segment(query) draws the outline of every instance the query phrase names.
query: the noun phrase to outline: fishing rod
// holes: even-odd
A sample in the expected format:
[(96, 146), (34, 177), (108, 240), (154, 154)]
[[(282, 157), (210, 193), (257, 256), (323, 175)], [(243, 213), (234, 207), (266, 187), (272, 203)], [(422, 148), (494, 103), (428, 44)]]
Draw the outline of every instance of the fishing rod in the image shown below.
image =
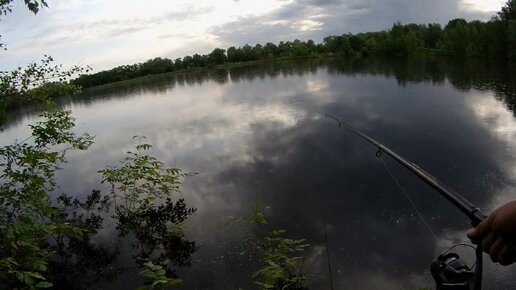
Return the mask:
[[(433, 188), (465, 214), (469, 217), (474, 228), (487, 217), (479, 208), (471, 203), (462, 196), (438, 180), (438, 179), (392, 150), (374, 139), (345, 122), (327, 113), (323, 113), (326, 117), (336, 121), (339, 127), (345, 127), (377, 148), (376, 156), (380, 157), (385, 153), (417, 176)], [(461, 289), (459, 290), (481, 289), (482, 271), (482, 249), (479, 244), (476, 249), (476, 258), (477, 260), (474, 272), (461, 260), (458, 254), (450, 251), (453, 247), (442, 253), (432, 264), (431, 271), (437, 286), (437, 290), (446, 290)]]

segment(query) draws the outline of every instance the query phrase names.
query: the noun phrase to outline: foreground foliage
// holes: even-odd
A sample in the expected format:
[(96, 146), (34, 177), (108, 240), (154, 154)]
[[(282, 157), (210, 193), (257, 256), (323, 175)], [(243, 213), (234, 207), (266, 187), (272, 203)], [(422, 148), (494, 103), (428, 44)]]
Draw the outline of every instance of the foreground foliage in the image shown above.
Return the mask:
[[(150, 144), (141, 143), (141, 138), (136, 136), (140, 141), (135, 152), (127, 152), (128, 156), (122, 161), (120, 166), (108, 168), (100, 171), (103, 177), (103, 182), (111, 184), (111, 191), (105, 198), (109, 197), (114, 203), (114, 217), (117, 228), (121, 236), (132, 234), (138, 242), (134, 247), (139, 252), (133, 255), (140, 266), (151, 260), (161, 265), (172, 264), (178, 266), (189, 265), (190, 257), (197, 249), (195, 243), (185, 238), (182, 228), (182, 223), (197, 209), (187, 207), (184, 199), (180, 198), (176, 201), (172, 200), (173, 193), (178, 193), (181, 180), (185, 175), (179, 169), (166, 167), (154, 157), (144, 153), (151, 148)], [(171, 269), (168, 273), (172, 275), (173, 271)]]
[(18, 67), (17, 69), (7, 72), (0, 72), (0, 127), (4, 124), (7, 118), (6, 113), (7, 109), (17, 106), (35, 102), (43, 105), (42, 108), (50, 111), (53, 107), (52, 98), (61, 95), (73, 95), (79, 92), (79, 87), (65, 81), (76, 74), (89, 72), (89, 67), (83, 67), (75, 66), (67, 70), (63, 70), (61, 65), (55, 65), (53, 57), (45, 55), (43, 59), (39, 62), (30, 63), (25, 67)]
[[(182, 223), (196, 210), (187, 207), (183, 199), (173, 200), (173, 193), (177, 192), (183, 175), (179, 169), (166, 167), (154, 157), (144, 154), (152, 147), (147, 144), (138, 144), (134, 153), (130, 152), (119, 166), (101, 170), (105, 182), (111, 185), (111, 190), (106, 196), (96, 189), (82, 202), (65, 194), (56, 197), (53, 193), (57, 187), (55, 173), (66, 159), (65, 154), (70, 150), (87, 150), (94, 138), (86, 134), (78, 136), (73, 133), (74, 120), (68, 110), (42, 113), (43, 120), (31, 126), (32, 136), (26, 140), (0, 148), (0, 163), (2, 183), (0, 187), (0, 288), (44, 288), (54, 286), (58, 288), (88, 288), (107, 276), (117, 274), (98, 271), (112, 267), (116, 261), (116, 252), (90, 241), (105, 224), (105, 218), (113, 219), (121, 237), (132, 235), (135, 239), (133, 256), (138, 267), (161, 267), (154, 281), (150, 281), (151, 288), (161, 284), (180, 283), (175, 277), (173, 266), (183, 266), (189, 263), (191, 254), (197, 250), (195, 243), (188, 240), (182, 230)], [(155, 277), (144, 271), (145, 280)]]
[(44, 278), (48, 263), (53, 254), (48, 240), (50, 236), (65, 235), (69, 240), (81, 239), (85, 232), (84, 229), (74, 227), (67, 223), (55, 222), (54, 217), (60, 213), (53, 205), (49, 193), (56, 189), (55, 173), (61, 163), (65, 162), (65, 154), (69, 149), (85, 150), (92, 144), (92, 138), (88, 135), (77, 136), (70, 131), (74, 126), (74, 121), (69, 112), (47, 112), (41, 115), (46, 119), (31, 126), (33, 136), (23, 142), (19, 142), (0, 148), (0, 163), (2, 184), (0, 186), (0, 285), (7, 285), (11, 288), (16, 288), (24, 285), (30, 287), (47, 287), (53, 285)]
[[(178, 168), (169, 168), (148, 153), (152, 146), (141, 143), (117, 166), (101, 170), (103, 181), (112, 187), (108, 194), (104, 194), (99, 190), (93, 190), (84, 201), (72, 197), (78, 193), (55, 193), (59, 188), (55, 174), (66, 161), (66, 154), (71, 150), (87, 150), (93, 143), (93, 137), (87, 134), (79, 135), (74, 134), (75, 121), (70, 111), (57, 110), (52, 100), (55, 95), (78, 93), (79, 87), (67, 81), (75, 74), (87, 72), (89, 68), (73, 67), (64, 71), (60, 65), (54, 65), (52, 57), (46, 55), (40, 63), (32, 63), (9, 72), (0, 72), (0, 127), (7, 119), (7, 109), (13, 105), (36, 101), (42, 104), (43, 112), (40, 116), (41, 121), (29, 126), (33, 134), (26, 139), (0, 148), (0, 289), (31, 289), (52, 287), (56, 289), (90, 289), (99, 286), (103, 279), (113, 279), (123, 270), (115, 265), (119, 249), (92, 242), (105, 226), (112, 225), (121, 238), (131, 235), (134, 260), (137, 266), (143, 269), (142, 273), (147, 288), (159, 288), (164, 285), (174, 285), (181, 282), (175, 278), (174, 267), (189, 264), (191, 254), (197, 250), (195, 243), (185, 238), (181, 224), (196, 210), (187, 207), (183, 199), (175, 197), (184, 174)], [(35, 14), (43, 7), (48, 7), (45, 0), (23, 0), (26, 7)], [(11, 12), (13, 0), (2, 0), (0, 4), (0, 17)]]
[(309, 289), (304, 286), (308, 279), (308, 275), (303, 273), (303, 268), (305, 260), (304, 253), (309, 246), (304, 239), (294, 239), (286, 237), (287, 232), (284, 230), (273, 229), (271, 230), (267, 229), (268, 222), (264, 213), (265, 208), (259, 206), (255, 206), (251, 215), (241, 218), (232, 218), (230, 220), (243, 221), (254, 228), (250, 233), (247, 243), (251, 245), (249, 250), (256, 251), (259, 257), (260, 268), (255, 271), (251, 275), (255, 283), (260, 289), (297, 290)]

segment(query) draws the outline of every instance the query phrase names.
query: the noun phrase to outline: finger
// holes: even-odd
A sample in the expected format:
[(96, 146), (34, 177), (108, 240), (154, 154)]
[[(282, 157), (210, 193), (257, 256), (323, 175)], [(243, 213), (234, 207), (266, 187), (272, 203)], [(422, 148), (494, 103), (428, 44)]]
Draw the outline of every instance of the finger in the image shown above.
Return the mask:
[(474, 229), (472, 229), (467, 232), (467, 236), (474, 242), (478, 243), (480, 241), (491, 232), (490, 228), (490, 224), (488, 219), (487, 219), (476, 226)]
[(467, 237), (470, 239), (473, 244), (477, 244), (478, 240), (473, 238), (475, 230), (475, 228), (473, 228), (469, 229), (466, 233)]
[(491, 233), (489, 233), (482, 241), (481, 245), (484, 251), (484, 252), (489, 253), (489, 251), (493, 243), (496, 241), (497, 237), (495, 234)]
[(491, 260), (496, 263), (497, 262), (499, 261), (499, 255), (501, 251), (504, 247), (506, 245), (504, 241), (501, 237), (498, 237), (489, 249), (489, 252)]
[(506, 266), (513, 263), (515, 259), (515, 254), (514, 250), (510, 247), (506, 245), (501, 249), (501, 250), (499, 254), (498, 255), (498, 261), (501, 265)]

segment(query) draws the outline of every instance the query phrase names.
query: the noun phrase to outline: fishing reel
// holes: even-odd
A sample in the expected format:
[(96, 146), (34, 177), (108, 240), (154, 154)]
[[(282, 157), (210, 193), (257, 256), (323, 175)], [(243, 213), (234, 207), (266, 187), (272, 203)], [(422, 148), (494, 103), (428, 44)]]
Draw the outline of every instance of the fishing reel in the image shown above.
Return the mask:
[(460, 257), (456, 252), (451, 252), (448, 249), (436, 258), (437, 259), (431, 263), (431, 272), (436, 284), (436, 290), (473, 290), (480, 289), (481, 285), (481, 261), (478, 260), (478, 248), (477, 251), (477, 261), (474, 266), (470, 268)]

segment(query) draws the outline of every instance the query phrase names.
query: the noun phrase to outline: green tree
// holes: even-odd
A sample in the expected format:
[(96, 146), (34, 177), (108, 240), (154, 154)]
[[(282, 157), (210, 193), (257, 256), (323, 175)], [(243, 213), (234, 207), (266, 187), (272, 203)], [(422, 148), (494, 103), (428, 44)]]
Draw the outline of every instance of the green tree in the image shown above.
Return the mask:
[(178, 58), (174, 60), (174, 66), (175, 70), (181, 70), (185, 67), (183, 67), (183, 62), (181, 58)]
[(195, 62), (194, 64), (193, 57), (188, 55), (186, 56), (184, 56), (182, 60), (183, 66), (183, 68), (187, 69), (191, 69), (191, 68), (195, 67)]
[(206, 61), (205, 57), (202, 56), (196, 53), (196, 54), (193, 55), (192, 58), (193, 67), (205, 67), (206, 65)]
[(424, 39), (426, 48), (432, 49), (436, 49), (437, 47), (438, 42), (442, 37), (443, 32), (442, 28), (440, 24), (428, 24), (428, 28), (425, 32), (423, 39)]
[(290, 57), (291, 52), (292, 42), (288, 41), (287, 42), (283, 41), (280, 41), (278, 45), (279, 57)]
[[(139, 67), (140, 75), (143, 76), (151, 74), (158, 74), (163, 73), (170, 72), (174, 70), (174, 66), (173, 61), (167, 58), (155, 57), (157, 58), (147, 60), (146, 62), (142, 63)], [(116, 71), (112, 73), (116, 74)]]
[(418, 54), (421, 50), (423, 47), (423, 42), (418, 38), (414, 32), (410, 32), (405, 35), (404, 39), (406, 50), (406, 55), (409, 56), (414, 56)]
[(294, 57), (306, 57), (310, 55), (311, 53), (311, 51), (307, 43), (303, 42), (298, 39), (296, 39), (292, 44), (291, 52), (291, 56)]
[(484, 36), (485, 41), (486, 45), (485, 49), (487, 57), (494, 58), (505, 58), (507, 55), (507, 25), (502, 21), (496, 20), (498, 19), (493, 19), (486, 24), (487, 27)]
[(498, 12), (498, 16), (503, 20), (505, 21), (514, 20), (516, 19), (516, 0), (508, 0), (505, 5), (505, 6), (502, 7), (500, 12)]
[(237, 47), (232, 46), (227, 49), (227, 60), (230, 62), (238, 62), (242, 60), (241, 53), (240, 49), (235, 48)]
[(507, 32), (507, 46), (508, 44), (507, 50), (507, 54), (508, 58), (512, 59), (516, 59), (516, 19), (515, 19), (508, 21)]
[(219, 65), (224, 63), (225, 62), (227, 57), (226, 58), (225, 49), (215, 48), (209, 55), (208, 57), (211, 63)]
[(272, 58), (279, 57), (278, 53), (278, 49), (277, 45), (273, 44), (274, 43), (267, 42), (263, 48), (263, 53), (265, 57), (270, 59)]
[(342, 37), (338, 36), (328, 36), (323, 39), (323, 43), (325, 48), (326, 48), (326, 52), (335, 53), (339, 52), (342, 46)]
[(455, 19), (448, 22), (444, 29), (444, 35), (443, 42), (446, 53), (457, 56), (466, 56), (467, 47), (470, 40), (470, 35), (469, 31), (468, 24), (465, 19)]

